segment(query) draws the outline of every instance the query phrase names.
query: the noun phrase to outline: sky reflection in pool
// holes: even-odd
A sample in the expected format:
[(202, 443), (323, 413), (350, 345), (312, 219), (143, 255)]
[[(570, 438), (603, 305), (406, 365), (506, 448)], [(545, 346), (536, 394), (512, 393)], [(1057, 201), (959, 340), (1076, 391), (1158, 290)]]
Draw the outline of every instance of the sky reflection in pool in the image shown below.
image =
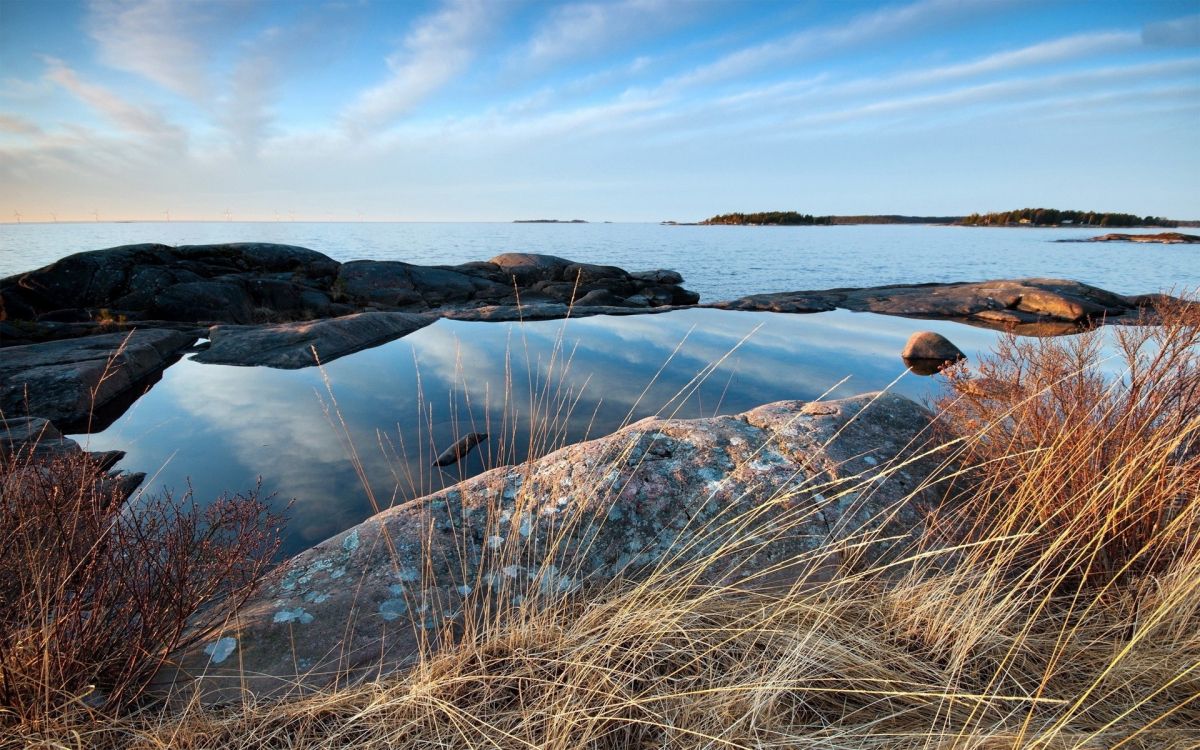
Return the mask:
[[(932, 329), (948, 336), (970, 356), (991, 346), (995, 333), (962, 325), (838, 311), (807, 316), (696, 309), (653, 315), (510, 324), (442, 321), (395, 342), (336, 360), (323, 369), (337, 404), (334, 410), (321, 371), (233, 367), (182, 361), (106, 431), (86, 437), (92, 450), (123, 449), (128, 454), (119, 467), (150, 474), (144, 488), (184, 490), (189, 480), (199, 501), (254, 487), (257, 479), (281, 506), (294, 498), (282, 554), (291, 555), (365, 519), (375, 510), (352, 465), (339, 425), (343, 421), (381, 508), (413, 498), (495, 465), (523, 460), (529, 449), (531, 416), (560, 425), (535, 452), (611, 432), (626, 422), (657, 414), (690, 417), (735, 413), (775, 400), (846, 396), (889, 386), (918, 400), (930, 396), (941, 380), (907, 374), (898, 354), (911, 332)], [(429, 465), (436, 454), (468, 431), (487, 431), (492, 437), (460, 464), (441, 471)]]

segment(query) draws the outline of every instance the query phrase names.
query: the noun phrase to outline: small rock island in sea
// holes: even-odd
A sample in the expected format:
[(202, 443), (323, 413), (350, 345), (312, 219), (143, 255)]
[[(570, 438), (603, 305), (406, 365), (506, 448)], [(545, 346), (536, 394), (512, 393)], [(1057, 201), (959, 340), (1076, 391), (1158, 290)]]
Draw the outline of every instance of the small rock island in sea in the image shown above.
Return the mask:
[(1136, 234), (1112, 233), (1090, 238), (1078, 239), (1065, 239), (1055, 240), (1059, 242), (1125, 242), (1149, 244), (1200, 244), (1200, 236), (1175, 232), (1165, 232), (1154, 234)]

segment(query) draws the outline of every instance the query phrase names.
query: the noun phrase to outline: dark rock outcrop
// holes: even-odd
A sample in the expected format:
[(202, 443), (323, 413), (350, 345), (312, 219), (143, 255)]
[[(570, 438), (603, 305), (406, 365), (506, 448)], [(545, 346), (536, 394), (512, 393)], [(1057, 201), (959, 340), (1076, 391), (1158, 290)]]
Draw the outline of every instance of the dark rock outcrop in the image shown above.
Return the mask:
[(886, 286), (866, 288), (847, 288), (754, 295), (712, 305), (720, 309), (786, 312), (817, 312), (840, 308), (856, 311), (928, 319), (953, 319), (999, 329), (1012, 328), (1030, 324), (1060, 323), (1072, 326), (1137, 313), (1142, 306), (1136, 301), (1074, 280), (1030, 279)]
[[(0, 491), (15, 491), (23, 474), (42, 470), (39, 465), (60, 460), (81, 459), (85, 453), (76, 441), (66, 437), (48, 420), (37, 417), (0, 419), (0, 460), (10, 462), (6, 476), (9, 480), (16, 478), (18, 483), (3, 487)], [(123, 502), (144, 482), (145, 474), (111, 471), (112, 467), (126, 455), (123, 451), (88, 452), (87, 466), (102, 494)]]
[(485, 306), (512, 306), (542, 302), (575, 303), (587, 299), (587, 305), (634, 306), (695, 304), (699, 296), (677, 286), (683, 279), (672, 272), (654, 271), (635, 276), (617, 267), (578, 263), (554, 256), (507, 252), (488, 261), (450, 266), (421, 266), (395, 261), (355, 261), (343, 264), (334, 286), (339, 298), (358, 306), (374, 305), (413, 311), (452, 309), (456, 311)]
[(49, 420), (38, 417), (13, 417), (0, 420), (0, 457), (27, 457), (46, 458), (78, 455), (82, 451), (77, 442), (64, 436)]
[[(778, 402), (739, 415), (693, 420), (645, 419), (606, 437), (561, 449), (525, 465), (497, 468), (429, 496), (390, 509), (286, 562), (225, 628), (181, 659), (183, 673), (198, 677), (200, 690), (210, 699), (239, 696), (243, 687), (259, 695), (296, 686), (320, 686), (343, 668), (352, 676), (390, 670), (411, 660), (422, 638), (434, 639), (482, 611), (517, 605), (536, 607), (541, 600), (606, 585), (617, 579), (642, 579), (652, 568), (676, 572), (690, 566), (696, 581), (755, 587), (788, 585), (861, 554), (867, 560), (890, 554), (922, 523), (924, 505), (938, 500), (924, 480), (936, 469), (936, 457), (916, 457), (933, 416), (919, 405), (894, 394), (870, 394), (824, 403)], [(862, 543), (857, 533), (869, 527), (888, 533), (890, 542)], [(830, 557), (801, 563), (803, 554), (830, 549)]]
[(7, 319), (41, 320), (63, 309), (69, 310), (84, 321), (106, 315), (134, 320), (153, 319), (172, 321), (245, 323), (256, 319), (259, 310), (294, 318), (306, 314), (304, 292), (328, 290), (340, 264), (320, 253), (300, 247), (262, 243), (234, 243), (222, 245), (172, 246), (153, 244), (125, 246), (71, 255), (41, 269), (0, 280), (0, 296)]
[(136, 330), (127, 334), (117, 333), (4, 348), (0, 357), (0, 414), (7, 418), (30, 416), (46, 418), (68, 429), (81, 429), (90, 423), (96, 428), (104, 422), (104, 408), (148, 383), (195, 341), (194, 335), (174, 330)]
[(210, 347), (191, 358), (198, 362), (297, 369), (331, 361), (339, 357), (399, 338), (434, 322), (437, 316), (394, 312), (370, 312), (323, 320), (255, 326), (218, 325), (209, 330)]
[(343, 264), (306, 248), (258, 243), (200, 246), (132, 245), (73, 255), (40, 269), (0, 280), (0, 347), (92, 333), (103, 327), (178, 325), (182, 323), (247, 325), (285, 323), (378, 311), (448, 314), (480, 308), (548, 304), (571, 305), (585, 299), (587, 307), (642, 308), (695, 304), (699, 296), (679, 286), (683, 279), (676, 272), (659, 270), (631, 274), (617, 267), (580, 263), (553, 256), (517, 253), (502, 254), (489, 261), (447, 266), (422, 266), (396, 261), (354, 261)]

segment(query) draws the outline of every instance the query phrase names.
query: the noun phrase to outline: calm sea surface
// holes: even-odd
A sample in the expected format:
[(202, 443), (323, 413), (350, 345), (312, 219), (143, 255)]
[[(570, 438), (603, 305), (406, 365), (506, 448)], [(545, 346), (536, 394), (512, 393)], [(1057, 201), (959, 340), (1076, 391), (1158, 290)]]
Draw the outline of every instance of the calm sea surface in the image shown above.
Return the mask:
[(520, 251), (553, 254), (579, 261), (616, 265), (631, 270), (668, 267), (685, 275), (685, 286), (701, 293), (704, 302), (763, 292), (932, 281), (977, 280), (1037, 276), (1073, 278), (1125, 294), (1148, 293), (1170, 287), (1200, 288), (1200, 251), (1195, 246), (1053, 243), (1054, 239), (1081, 238), (1104, 233), (1094, 229), (981, 228), (895, 225), (812, 227), (663, 226), (651, 224), (374, 223), (173, 223), (84, 223), (0, 225), (0, 277), (42, 266), (71, 253), (133, 243), (196, 244), (242, 241), (275, 242), (309, 247), (342, 261), (357, 259), (392, 259), (423, 264), (451, 264), (486, 259), (503, 252)]
[[(509, 324), (443, 320), (395, 342), (338, 359), (325, 367), (291, 371), (178, 362), (118, 420), (102, 432), (75, 437), (94, 450), (127, 450), (120, 468), (148, 473), (147, 491), (184, 491), (190, 484), (200, 502), (260, 485), (279, 507), (292, 503), (283, 554), (293, 554), (365, 519), (375, 511), (427, 493), (491, 466), (512, 463), (652, 415), (690, 417), (739, 412), (773, 400), (846, 396), (887, 387), (919, 399), (937, 395), (941, 380), (907, 374), (898, 354), (912, 331), (942, 331), (974, 359), (994, 343), (995, 333), (963, 325), (837, 311), (807, 316), (696, 309), (655, 315)], [(302, 245), (342, 260), (370, 258), (454, 264), (516, 250), (544, 253), (631, 269), (668, 268), (683, 272), (688, 286), (710, 301), (760, 292), (898, 283), (1031, 276), (1070, 277), (1124, 293), (1200, 287), (1200, 267), (1194, 247), (1053, 243), (1052, 239), (1091, 236), (1094, 230), (981, 229), (913, 226), (807, 227), (803, 228), (669, 227), (650, 224), (528, 225), (498, 224), (161, 223), (0, 226), (0, 276), (34, 268), (74, 252), (139, 242), (191, 244), (254, 240)], [(481, 450), (447, 471), (430, 466), (434, 456), (470, 430), (490, 433)], [(351, 445), (363, 464), (366, 487), (350, 464)]]

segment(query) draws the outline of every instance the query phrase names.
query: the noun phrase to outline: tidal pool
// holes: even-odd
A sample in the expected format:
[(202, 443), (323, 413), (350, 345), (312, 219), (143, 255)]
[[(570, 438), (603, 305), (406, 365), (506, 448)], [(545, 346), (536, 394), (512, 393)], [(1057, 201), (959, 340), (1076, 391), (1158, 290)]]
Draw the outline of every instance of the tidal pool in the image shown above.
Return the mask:
[[(294, 554), (359, 522), (378, 510), (417, 497), (490, 467), (517, 462), (573, 442), (604, 434), (649, 415), (692, 417), (737, 413), (774, 400), (836, 398), (889, 387), (918, 400), (934, 396), (942, 380), (909, 374), (898, 355), (911, 332), (930, 329), (945, 334), (971, 358), (994, 343), (997, 333), (964, 325), (839, 311), (797, 315), (692, 309), (661, 314), (517, 323), (486, 323), (443, 320), (397, 341), (336, 360), (319, 369), (285, 370), (200, 364), (186, 358), (168, 369), (158, 383), (105, 431), (74, 437), (93, 450), (127, 450), (120, 468), (149, 474), (142, 491), (193, 489), (198, 502), (261, 485), (279, 508), (291, 503), (281, 556)], [(489, 433), (489, 439), (459, 464), (440, 469), (431, 465), (435, 455), (472, 430)]]

